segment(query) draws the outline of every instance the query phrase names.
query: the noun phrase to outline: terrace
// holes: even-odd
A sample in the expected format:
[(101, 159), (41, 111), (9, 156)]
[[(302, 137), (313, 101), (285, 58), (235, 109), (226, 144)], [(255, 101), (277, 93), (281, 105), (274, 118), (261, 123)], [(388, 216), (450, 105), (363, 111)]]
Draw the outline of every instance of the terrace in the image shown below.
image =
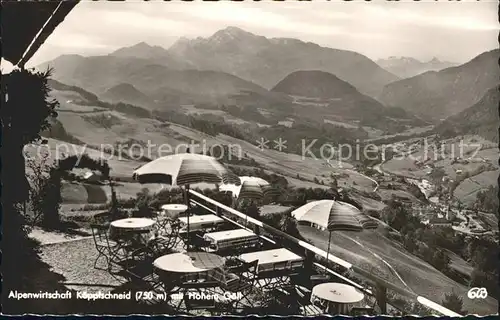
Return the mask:
[[(308, 244), (223, 205), (194, 191), (189, 191), (193, 197), (191, 205), (197, 209), (196, 216), (207, 214), (215, 215), (218, 226), (201, 225), (192, 233), (195, 237), (189, 241), (200, 254), (193, 256), (193, 252), (187, 250), (185, 240), (189, 235), (173, 220), (162, 223), (161, 219), (148, 226), (143, 226), (136, 236), (123, 235), (116, 238), (127, 239), (120, 244), (108, 240), (108, 226), (101, 228), (95, 224), (93, 237), (45, 245), (42, 255), (52, 261), (51, 267), (65, 275), (66, 281), (55, 279), (64, 288), (80, 288), (79, 292), (107, 292), (114, 293), (134, 291), (135, 302), (145, 302), (140, 309), (141, 313), (153, 312), (174, 314), (185, 313), (236, 313), (239, 307), (247, 312), (298, 314), (337, 313), (354, 315), (365, 314), (386, 314), (399, 309), (396, 299), (391, 299), (389, 293), (417, 302), (439, 314), (455, 316), (458, 315), (424, 298), (398, 288), (371, 274)], [(10, 52), (4, 54), (8, 59), (22, 67), (57, 25), (78, 2), (62, 4), (52, 2), (46, 13), (35, 12), (30, 18), (29, 30), (11, 27), (16, 31), (14, 37), (4, 39)], [(161, 267), (175, 257), (182, 257), (176, 267), (184, 263), (186, 255), (198, 262), (214, 253), (222, 260), (214, 259), (211, 263), (223, 261), (224, 265), (221, 269), (230, 273), (195, 272), (203, 275), (182, 277), (177, 283), (161, 274)], [(325, 304), (321, 290), (314, 291), (316, 285), (330, 282), (349, 284), (349, 292), (362, 299), (354, 303), (343, 303)], [(226, 305), (212, 305), (213, 301), (192, 301), (184, 299), (189, 290), (205, 290), (215, 292), (236, 291), (231, 300), (240, 302), (236, 308)], [(127, 312), (133, 303), (119, 303), (107, 303), (112, 312)], [(348, 269), (372, 284), (362, 285), (350, 279), (350, 273), (344, 274)], [(4, 24), (11, 25), (24, 19), (19, 19), (18, 12), (4, 16), (11, 19)], [(228, 278), (227, 274), (236, 274), (239, 280), (232, 287)], [(26, 47), (42, 27), (31, 48)], [(282, 308), (265, 304), (271, 300), (278, 303)], [(149, 227), (163, 232), (152, 236)], [(114, 259), (119, 255), (115, 248), (120, 248), (121, 259)], [(114, 260), (110, 267), (106, 266), (107, 260)], [(53, 19), (49, 24), (45, 21), (49, 15)], [(242, 291), (250, 291), (249, 295), (241, 296)], [(104, 260), (105, 270), (98, 269)], [(319, 262), (326, 257), (327, 266)], [(144, 238), (156, 240), (143, 243)], [(20, 37), (19, 30), (24, 31), (24, 37)], [(250, 285), (241, 279), (252, 280)], [(18, 45), (13, 47), (13, 40), (17, 40)], [(99, 259), (93, 267), (94, 258)], [(80, 283), (70, 281), (80, 279)], [(291, 306), (300, 306), (297, 310)], [(171, 259), (164, 258), (168, 254)], [(244, 224), (238, 221), (245, 220)], [(270, 296), (274, 299), (265, 299)]]
[[(409, 301), (420, 304), (436, 315), (456, 316), (457, 314), (425, 298), (402, 289), (372, 274), (307, 243), (222, 204), (194, 190), (190, 190), (190, 213), (188, 234), (186, 207), (182, 205), (170, 205), (154, 219), (141, 218), (110, 221), (103, 227), (97, 224), (93, 224), (94, 237), (75, 241), (69, 246), (78, 246), (78, 242), (85, 243), (87, 254), (80, 253), (76, 259), (61, 259), (65, 253), (73, 252), (76, 248), (64, 250), (55, 249), (59, 256), (54, 268), (66, 275), (66, 286), (81, 292), (131, 293), (131, 297), (122, 311), (133, 309), (133, 313), (154, 314), (218, 315), (225, 314), (262, 314), (303, 315), (336, 314), (351, 315), (401, 314), (405, 311), (400, 301)], [(338, 302), (332, 294), (332, 290), (338, 294)], [(74, 283), (77, 278), (84, 278), (80, 283)], [(77, 269), (76, 264), (85, 264)], [(89, 257), (88, 250), (94, 253)]]

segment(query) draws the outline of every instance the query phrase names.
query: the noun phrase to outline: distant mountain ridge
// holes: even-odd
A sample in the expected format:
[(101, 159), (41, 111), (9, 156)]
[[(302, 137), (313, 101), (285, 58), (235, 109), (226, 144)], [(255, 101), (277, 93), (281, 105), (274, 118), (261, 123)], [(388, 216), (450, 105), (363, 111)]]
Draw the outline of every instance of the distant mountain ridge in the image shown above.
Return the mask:
[(451, 62), (445, 61), (441, 61), (435, 57), (429, 61), (423, 62), (417, 59), (410, 57), (398, 57), (392, 56), (386, 59), (380, 59), (375, 62), (386, 70), (402, 78), (409, 78), (428, 71), (438, 71), (446, 68), (451, 67), (458, 65), (458, 63)]
[(100, 96), (103, 101), (108, 101), (112, 103), (116, 103), (121, 102), (130, 104), (135, 105), (141, 105), (150, 106), (154, 105), (154, 101), (149, 97), (137, 89), (133, 85), (126, 83), (121, 83), (117, 85), (110, 88)]
[(39, 66), (39, 70), (52, 66), (54, 70), (53, 79), (72, 85), (81, 87), (93, 92), (99, 96), (106, 94), (110, 89), (125, 82), (157, 102), (174, 103), (194, 103), (198, 101), (217, 101), (217, 99), (240, 93), (242, 91), (267, 92), (267, 90), (254, 83), (239, 78), (233, 75), (218, 71), (188, 70), (173, 69), (163, 65), (152, 63), (146, 59), (127, 57), (107, 56), (84, 57), (63, 56)]
[(307, 71), (303, 70), (294, 72), (288, 75), (271, 89), (271, 91), (281, 92), (291, 95), (329, 99), (335, 99), (345, 97), (349, 95), (361, 95), (354, 86), (342, 80), (330, 73), (318, 70), (313, 70)]
[(498, 86), (487, 91), (480, 101), (470, 107), (455, 115), (450, 117), (436, 127), (435, 131), (447, 135), (464, 135), (469, 134), (473, 135), (477, 134), (490, 141), (499, 142), (499, 108), (500, 94)]
[(292, 72), (302, 70), (321, 70), (329, 72), (350, 83), (363, 93), (374, 96), (380, 93), (384, 85), (399, 79), (398, 77), (385, 70), (368, 58), (356, 52), (322, 47), (316, 44), (295, 39), (285, 38), (268, 38), (251, 33), (236, 27), (227, 27), (206, 38), (199, 37), (194, 39), (181, 38), (172, 45), (168, 50), (155, 47), (147, 48), (142, 44), (117, 50), (110, 55), (117, 56), (122, 56), (144, 57), (152, 61), (177, 69), (188, 68), (202, 70), (212, 70), (225, 72), (255, 83), (267, 88), (271, 88), (279, 81)]
[(499, 50), (495, 49), (481, 54), (470, 61), (459, 66), (447, 68), (438, 72), (430, 71), (413, 77), (388, 84), (384, 89), (379, 99), (388, 106), (397, 106), (435, 122), (439, 121), (464, 110), (479, 101), (489, 89), (499, 84), (500, 72), (498, 66)]
[[(417, 122), (418, 120), (412, 115), (399, 108), (386, 108), (378, 101), (370, 97), (359, 92), (355, 87), (332, 74), (323, 71), (313, 70), (307, 71), (297, 71), (290, 74), (278, 83), (271, 91), (276, 92), (284, 93), (295, 97), (295, 105), (301, 105), (304, 117), (313, 117), (316, 113), (318, 118), (326, 119), (329, 116), (352, 120), (359, 120), (360, 124), (373, 126), (379, 128), (394, 126), (395, 119)], [(299, 106), (293, 110), (296, 115), (299, 111)]]
[(141, 42), (137, 44), (129, 47), (124, 47), (117, 50), (109, 54), (109, 56), (119, 57), (126, 58), (136, 58), (147, 59), (151, 63), (155, 63), (163, 65), (173, 69), (195, 69), (196, 67), (185, 60), (184, 59), (180, 59), (168, 53), (166, 49), (160, 46), (151, 46), (145, 42)]

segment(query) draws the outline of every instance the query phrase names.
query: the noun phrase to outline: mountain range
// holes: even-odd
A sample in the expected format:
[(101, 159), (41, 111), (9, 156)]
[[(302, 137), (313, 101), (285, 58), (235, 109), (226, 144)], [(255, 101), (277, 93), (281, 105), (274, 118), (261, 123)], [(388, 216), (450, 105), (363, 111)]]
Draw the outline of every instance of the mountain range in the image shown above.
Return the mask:
[(172, 68), (184, 68), (188, 67), (200, 70), (213, 70), (229, 73), (267, 88), (271, 88), (279, 81), (292, 72), (302, 70), (321, 70), (332, 73), (355, 86), (359, 91), (372, 96), (380, 93), (384, 85), (398, 79), (398, 77), (383, 69), (370, 59), (356, 52), (322, 47), (316, 44), (288, 38), (268, 38), (251, 33), (235, 27), (227, 27), (206, 38), (199, 37), (195, 39), (181, 38), (167, 50), (159, 47), (153, 47), (143, 43), (127, 48), (122, 48), (112, 53), (111, 56), (145, 58)]
[(499, 50), (495, 49), (481, 54), (463, 65), (447, 68), (437, 72), (431, 71), (406, 79), (394, 82), (385, 86), (379, 100), (388, 106), (397, 106), (421, 116), (431, 121), (437, 122), (462, 111), (478, 102), (489, 89), (499, 84), (500, 72), (498, 66)]
[[(234, 105), (247, 108), (280, 110), (280, 117), (293, 113), (300, 109), (298, 114), (310, 116), (312, 112), (303, 113), (312, 105), (290, 96), (313, 97), (329, 107), (315, 110), (317, 119), (331, 113), (356, 121), (366, 119), (366, 115), (375, 112), (384, 117), (412, 119), (414, 114), (425, 121), (437, 122), (462, 111), (478, 102), (489, 89), (497, 85), (500, 73), (497, 65), (498, 49), (483, 53), (465, 64), (436, 71), (430, 71), (402, 80), (363, 55), (350, 51), (327, 48), (295, 39), (271, 38), (256, 35), (234, 27), (229, 27), (218, 31), (210, 37), (191, 39), (181, 38), (168, 49), (143, 43), (119, 49), (107, 55), (86, 57), (75, 55), (64, 55), (37, 67), (43, 69), (54, 67), (53, 78), (63, 83), (83, 88), (94, 93), (103, 100), (113, 102), (123, 102), (151, 109), (160, 109), (187, 104)], [(410, 58), (390, 58), (394, 65), (421, 65), (420, 61)], [(442, 67), (447, 64), (434, 59), (424, 64), (428, 68)], [(369, 116), (372, 122), (380, 118)]]
[(139, 43), (129, 47), (124, 47), (119, 49), (115, 51), (110, 54), (111, 56), (120, 57), (127, 57), (147, 59), (150, 63), (155, 64), (160, 64), (168, 67), (174, 69), (196, 69), (196, 66), (190, 63), (186, 60), (175, 56), (171, 54), (164, 48), (160, 46), (152, 46), (143, 41)]
[(393, 56), (386, 59), (380, 59), (375, 62), (381, 66), (381, 67), (403, 79), (415, 76), (422, 73), (429, 71), (437, 71), (458, 65), (459, 64), (451, 62), (445, 61), (441, 61), (435, 57), (429, 61), (423, 62), (414, 58), (408, 57), (395, 57)]
[(137, 89), (133, 85), (126, 83), (121, 83), (117, 85), (110, 88), (100, 96), (103, 101), (114, 103), (122, 102), (127, 103), (134, 105), (142, 106), (151, 107), (155, 105), (154, 101), (149, 97)]
[[(54, 69), (53, 78), (63, 83), (78, 86), (95, 93), (99, 96), (108, 93), (111, 88), (123, 83), (131, 85), (136, 89), (149, 97), (158, 104), (176, 104), (214, 101), (242, 91), (267, 92), (268, 91), (258, 85), (224, 72), (205, 70), (185, 70), (173, 69), (164, 65), (152, 63), (147, 59), (128, 57), (118, 57), (114, 55), (86, 57), (72, 55), (68, 56), (64, 55), (38, 67), (43, 70), (50, 66)], [(135, 101), (122, 101), (132, 103)]]
[(443, 134), (446, 136), (467, 135), (479, 135), (488, 140), (499, 142), (499, 109), (500, 95), (498, 86), (488, 90), (484, 96), (475, 104), (459, 113), (448, 118), (436, 127), (436, 132)]
[(388, 108), (384, 106), (376, 100), (358, 91), (355, 87), (332, 74), (323, 71), (313, 70), (301, 71), (294, 72), (287, 76), (274, 87), (270, 91), (284, 93), (293, 97), (295, 106), (294, 111), (295, 114), (301, 114), (303, 118), (315, 118), (319, 121), (340, 119), (344, 120), (359, 121), (360, 124), (374, 127), (387, 129), (394, 126), (396, 122), (409, 121), (415, 123), (424, 124), (409, 113), (400, 108)]

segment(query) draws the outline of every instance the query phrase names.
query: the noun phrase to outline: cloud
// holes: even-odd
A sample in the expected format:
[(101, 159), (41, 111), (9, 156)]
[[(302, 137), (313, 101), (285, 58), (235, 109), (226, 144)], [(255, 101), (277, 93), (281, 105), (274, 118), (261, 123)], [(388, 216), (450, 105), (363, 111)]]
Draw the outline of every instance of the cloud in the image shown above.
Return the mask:
[[(495, 19), (495, 12), (489, 10), (481, 16), (471, 14), (474, 10), (466, 10), (466, 5), (468, 9), (472, 9), (469, 4), (462, 4), (464, 11), (460, 10), (438, 11), (428, 10), (433, 8), (430, 3), (423, 3), (423, 8), (419, 10), (415, 10), (407, 5), (406, 7), (380, 7), (382, 6), (365, 7), (372, 19), (380, 21), (389, 19), (389, 23), (405, 24), (410, 25), (417, 25), (427, 27), (438, 27), (456, 29), (457, 33), (461, 30), (497, 30), (499, 26)], [(488, 15), (490, 19), (485, 19)]]

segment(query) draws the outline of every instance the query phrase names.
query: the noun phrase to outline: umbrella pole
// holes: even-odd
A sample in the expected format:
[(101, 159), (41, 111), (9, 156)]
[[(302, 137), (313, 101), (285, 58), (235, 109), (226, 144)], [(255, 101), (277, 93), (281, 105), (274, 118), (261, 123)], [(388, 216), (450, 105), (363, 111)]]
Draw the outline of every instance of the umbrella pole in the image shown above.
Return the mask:
[[(248, 221), (247, 223), (248, 219), (248, 212), (246, 212), (245, 217), (245, 226), (247, 229), (248, 225)], [(253, 204), (253, 200), (251, 198), (250, 203), (249, 209), (250, 208), (252, 208)]]
[[(327, 262), (326, 262), (327, 264), (326, 266), (328, 269), (329, 265), (328, 267), (329, 262), (328, 257), (329, 259), (329, 253), (330, 249), (331, 239), (332, 232), (330, 230), (329, 235), (329, 239), (327, 253), (326, 258)], [(326, 273), (326, 270), (325, 271)]]
[(187, 208), (187, 228), (186, 251), (190, 251), (189, 241), (190, 239), (190, 218), (191, 210), (189, 192), (189, 184), (186, 184), (185, 187), (185, 200)]

